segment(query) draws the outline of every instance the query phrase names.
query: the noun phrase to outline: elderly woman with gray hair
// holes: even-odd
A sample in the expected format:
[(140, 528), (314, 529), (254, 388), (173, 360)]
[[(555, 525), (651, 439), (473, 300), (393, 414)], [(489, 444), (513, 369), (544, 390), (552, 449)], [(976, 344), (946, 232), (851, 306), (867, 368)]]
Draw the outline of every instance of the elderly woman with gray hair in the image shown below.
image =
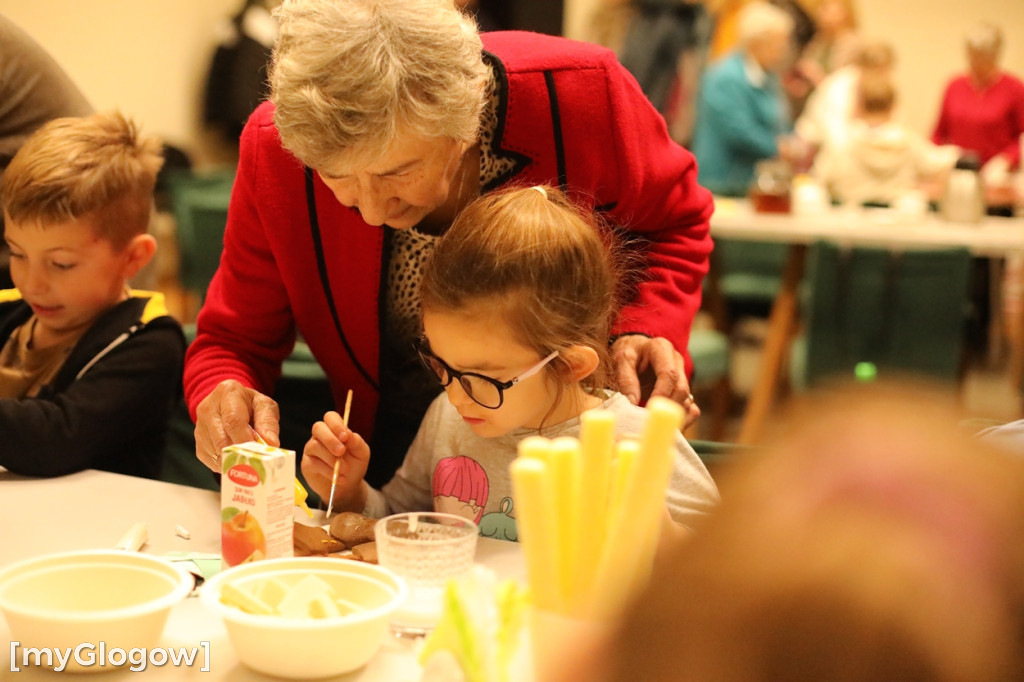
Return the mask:
[(790, 130), (790, 119), (780, 85), (779, 72), (788, 61), (793, 21), (785, 11), (760, 0), (756, 0), (743, 7), (738, 18), (738, 48), (709, 67), (702, 78), (692, 148), (700, 166), (699, 182), (717, 194), (740, 196), (746, 194), (753, 177), (756, 163), (761, 160), (791, 154), (785, 134)]
[[(610, 51), (588, 44), (524, 32), (478, 33), (476, 25), (448, 0), (287, 0), (276, 12), (281, 30), (270, 67), (271, 98), (253, 114), (244, 131), (220, 267), (210, 286), (186, 362), (185, 393), (196, 422), (197, 458), (216, 471), (223, 446), (252, 439), (254, 430), (272, 444), (279, 439), (278, 406), (268, 395), (299, 332), (329, 377), (335, 401), (353, 389), (352, 429), (370, 435), (375, 456), (366, 480), (378, 486), (391, 478), (439, 386), (420, 366), (412, 344), (419, 334), (418, 284), (423, 261), (437, 238), (472, 197), (511, 185), (555, 184), (630, 236), (646, 267), (614, 325), (612, 352), (620, 390), (635, 402), (641, 399), (640, 374), (656, 375), (653, 391), (685, 404), (690, 421), (700, 414), (689, 393), (687, 343), (711, 249), (708, 225), (712, 207), (711, 194), (697, 185), (694, 157), (669, 138), (663, 121)], [(462, 367), (507, 381), (524, 367)]]
[(1020, 138), (1024, 131), (1024, 82), (1000, 69), (999, 63), (1003, 44), (1002, 30), (991, 24), (978, 24), (964, 36), (969, 72), (953, 78), (945, 90), (938, 119), (931, 139), (937, 144), (951, 144), (976, 154), (983, 165), (983, 173), (988, 176), (999, 176), (1020, 164), (1021, 155)]

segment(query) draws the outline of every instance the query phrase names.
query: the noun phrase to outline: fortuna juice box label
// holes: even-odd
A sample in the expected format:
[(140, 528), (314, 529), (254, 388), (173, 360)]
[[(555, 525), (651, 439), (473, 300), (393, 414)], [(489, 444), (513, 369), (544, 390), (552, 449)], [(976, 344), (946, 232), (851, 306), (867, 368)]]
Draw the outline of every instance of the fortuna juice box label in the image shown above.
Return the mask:
[(293, 507), (295, 503), (295, 452), (253, 442), (227, 446), (222, 452), (221, 508), (222, 565), (226, 567), (267, 558), (293, 557)]

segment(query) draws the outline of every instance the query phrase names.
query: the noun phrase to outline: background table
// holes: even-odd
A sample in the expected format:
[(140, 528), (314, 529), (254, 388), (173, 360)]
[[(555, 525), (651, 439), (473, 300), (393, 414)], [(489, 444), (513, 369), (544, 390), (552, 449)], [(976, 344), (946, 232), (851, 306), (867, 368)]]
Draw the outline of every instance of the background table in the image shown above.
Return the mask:
[(835, 208), (811, 215), (755, 213), (749, 201), (716, 197), (716, 210), (711, 220), (711, 237), (790, 244), (779, 291), (772, 305), (762, 358), (737, 440), (742, 444), (752, 444), (756, 442), (774, 401), (784, 358), (788, 352), (798, 311), (798, 287), (803, 276), (807, 245), (823, 239), (844, 246), (864, 246), (901, 250), (914, 250), (959, 247), (967, 248), (976, 257), (999, 258), (1024, 250), (1024, 219), (988, 217), (976, 224), (947, 223), (936, 215), (911, 216), (887, 209)]
[[(93, 470), (53, 479), (30, 479), (0, 470), (0, 567), (22, 559), (62, 551), (111, 548), (135, 522), (146, 522), (150, 539), (141, 551), (155, 556), (178, 551), (220, 553), (220, 501), (218, 492)], [(191, 668), (151, 667), (139, 674), (124, 670), (89, 675), (88, 680), (137, 679), (140, 674), (150, 679), (253, 680), (273, 679), (248, 670), (238, 662), (220, 617), (208, 611), (194, 595), (173, 608), (158, 647), (192, 648), (209, 641), (210, 673), (201, 673), (198, 664)], [(415, 644), (390, 638), (378, 655), (365, 668), (335, 679), (354, 682), (411, 682), (419, 679), (420, 669), (415, 660)], [(477, 552), (477, 562), (495, 571), (497, 577), (526, 581), (521, 551), (518, 544), (480, 537)], [(10, 634), (6, 622), (0, 617), (0, 679), (11, 677)], [(24, 668), (16, 674), (18, 680), (55, 680), (53, 671)], [(189, 530), (190, 540), (183, 539), (174, 533), (178, 524)]]

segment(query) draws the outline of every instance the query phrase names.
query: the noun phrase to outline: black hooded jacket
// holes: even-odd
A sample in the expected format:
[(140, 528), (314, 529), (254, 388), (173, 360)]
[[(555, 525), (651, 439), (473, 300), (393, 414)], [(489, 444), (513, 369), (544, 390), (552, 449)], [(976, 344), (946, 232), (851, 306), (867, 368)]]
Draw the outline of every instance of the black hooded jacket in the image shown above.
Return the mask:
[[(74, 346), (52, 383), (43, 387), (35, 398), (0, 399), (0, 465), (16, 474), (44, 477), (58, 476), (89, 468), (154, 478), (159, 477), (168, 418), (180, 397), (185, 340), (179, 323), (167, 314), (162, 293), (132, 291), (132, 297), (105, 312)], [(15, 289), (0, 291), (0, 343), (6, 343), (16, 328), (31, 318), (32, 312)]]

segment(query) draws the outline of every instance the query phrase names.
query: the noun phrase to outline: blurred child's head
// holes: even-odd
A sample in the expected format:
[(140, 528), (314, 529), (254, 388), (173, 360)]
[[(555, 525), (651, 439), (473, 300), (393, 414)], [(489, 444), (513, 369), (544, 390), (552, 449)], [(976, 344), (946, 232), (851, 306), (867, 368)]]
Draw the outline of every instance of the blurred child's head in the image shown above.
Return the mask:
[(762, 682), (774, 680), (908, 681), (1019, 680), (1024, 674), (1024, 459), (992, 449), (965, 434), (958, 425), (963, 416), (947, 395), (919, 387), (874, 384), (828, 393), (810, 394), (774, 423), (779, 439), (764, 451), (741, 453), (717, 475), (723, 502), (687, 544), (675, 548), (655, 569), (649, 586), (635, 603), (593, 667), (606, 671), (586, 678), (606, 682), (641, 679), (651, 682), (681, 679)]
[(896, 95), (891, 79), (886, 76), (865, 74), (859, 79), (858, 90), (858, 109), (860, 116), (870, 123), (878, 123), (890, 120), (895, 103)]
[[(451, 401), (495, 428), (541, 427), (549, 418), (562, 420), (557, 408), (567, 389), (592, 391), (609, 385), (608, 336), (615, 311), (618, 280), (610, 233), (600, 229), (592, 216), (578, 209), (557, 189), (534, 187), (487, 194), (467, 206), (438, 243), (424, 273), (422, 284), (423, 325), (430, 351), (455, 371), (475, 372), (505, 382), (535, 367), (554, 352), (559, 353), (535, 374), (503, 392), (501, 410), (473, 405), (457, 380), (446, 388)], [(534, 398), (525, 411), (517, 408), (530, 394)], [(498, 393), (484, 386), (493, 399), (483, 401), (493, 403)], [(482, 434), (486, 427), (470, 421)]]
[(146, 233), (152, 211), (155, 180), (162, 163), (161, 146), (157, 139), (140, 136), (134, 124), (115, 111), (81, 118), (60, 118), (43, 125), (21, 147), (4, 173), (0, 187), (6, 223), (5, 237), (11, 249), (11, 276), (18, 289), (37, 315), (41, 324), (54, 332), (88, 326), (99, 315), (124, 297), (126, 282), (151, 260), (156, 248), (155, 240)]

